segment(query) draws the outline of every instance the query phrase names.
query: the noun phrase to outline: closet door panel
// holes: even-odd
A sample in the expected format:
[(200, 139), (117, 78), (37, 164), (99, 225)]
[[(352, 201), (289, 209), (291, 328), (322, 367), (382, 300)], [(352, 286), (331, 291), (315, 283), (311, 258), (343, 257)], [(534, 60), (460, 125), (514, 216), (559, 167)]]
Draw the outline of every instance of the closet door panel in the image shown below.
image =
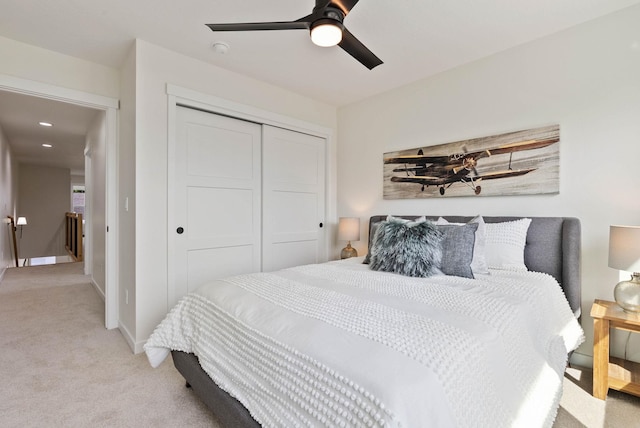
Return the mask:
[(266, 258), (270, 264), (269, 269), (264, 271), (273, 271), (287, 268), (295, 266), (304, 265), (317, 262), (310, 260), (316, 258), (317, 250), (317, 243), (312, 239), (298, 239), (272, 243), (269, 248), (269, 254)]
[(316, 188), (324, 178), (323, 170), (324, 166), (320, 164), (319, 144), (324, 151), (324, 140), (319, 138), (287, 130), (265, 126), (265, 150), (264, 154), (265, 164), (269, 166), (264, 170), (264, 179), (272, 183), (280, 183), (290, 188), (307, 189), (312, 187)]
[(187, 262), (188, 266), (188, 288), (187, 292), (192, 292), (200, 285), (210, 281), (212, 259), (216, 261), (216, 276), (223, 277), (242, 274), (253, 271), (251, 263), (253, 249), (251, 245), (235, 246), (199, 250), (193, 250), (188, 253), (188, 258)]
[(274, 242), (283, 242), (290, 239), (295, 235), (310, 235), (303, 238), (316, 240), (318, 225), (314, 223), (318, 212), (318, 207), (317, 194), (310, 192), (286, 191), (277, 190), (270, 193), (271, 203), (276, 207), (283, 207), (278, 210), (278, 215), (270, 216), (271, 222), (270, 228)]
[(279, 128), (263, 125), (263, 271), (270, 271), (302, 264), (316, 263), (325, 261), (324, 251), (325, 229), (320, 225), (324, 223), (325, 173), (325, 139)]
[(173, 182), (169, 185), (173, 190), (171, 223), (169, 227), (170, 253), (172, 257), (169, 281), (169, 306), (174, 305), (182, 295), (194, 290), (206, 282), (234, 274), (260, 271), (261, 262), (261, 125), (179, 106), (176, 111), (176, 134), (173, 164)]
[[(226, 189), (196, 187), (188, 189), (187, 223), (190, 227), (185, 231), (188, 241), (187, 245), (191, 249), (195, 249), (239, 245), (250, 245), (253, 241), (254, 236), (253, 217), (253, 192), (246, 189)], [(216, 201), (212, 207), (211, 201)]]
[[(240, 132), (236, 129), (225, 129), (218, 126), (213, 127), (209, 124), (205, 125), (190, 122), (186, 137), (187, 162), (188, 166), (187, 172), (190, 178), (213, 178), (239, 180), (253, 180), (255, 174), (253, 161), (255, 148), (253, 135), (250, 133)], [(235, 119), (218, 116), (220, 122), (225, 121), (235, 121)], [(198, 112), (202, 115), (211, 115), (210, 113)]]

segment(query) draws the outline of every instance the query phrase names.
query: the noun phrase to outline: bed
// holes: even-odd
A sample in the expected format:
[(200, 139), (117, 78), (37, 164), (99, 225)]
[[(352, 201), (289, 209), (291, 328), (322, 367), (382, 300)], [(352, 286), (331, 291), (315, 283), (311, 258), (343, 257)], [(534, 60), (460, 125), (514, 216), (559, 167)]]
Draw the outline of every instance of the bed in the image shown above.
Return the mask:
[[(439, 274), (423, 278), (370, 270), (361, 258), (298, 267), (273, 273), (245, 275), (212, 282), (176, 305), (153, 333), (144, 348), (151, 364), (156, 367), (171, 353), (176, 368), (225, 427), (282, 426), (551, 426), (557, 411), (567, 357), (585, 338), (577, 320), (580, 316), (580, 220), (562, 217), (530, 217), (523, 239), (521, 258), (529, 272), (518, 269), (490, 269), (489, 275), (475, 274), (472, 279)], [(477, 217), (427, 216), (434, 223), (467, 227), (477, 221)], [(376, 228), (388, 221), (387, 216), (370, 217), (370, 254), (376, 254)], [(522, 217), (481, 217), (487, 229), (519, 222)], [(420, 222), (419, 216), (401, 216), (405, 221)], [(476, 224), (472, 231), (477, 246), (479, 228)], [(440, 226), (449, 231), (463, 228)], [(375, 265), (381, 257), (372, 256)]]

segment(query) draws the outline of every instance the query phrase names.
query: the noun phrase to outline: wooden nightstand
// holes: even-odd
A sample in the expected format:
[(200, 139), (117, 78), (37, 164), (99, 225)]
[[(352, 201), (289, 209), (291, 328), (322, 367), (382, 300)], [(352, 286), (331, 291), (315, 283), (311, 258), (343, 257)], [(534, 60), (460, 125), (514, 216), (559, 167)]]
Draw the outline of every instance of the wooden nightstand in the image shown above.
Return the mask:
[(614, 302), (595, 299), (591, 312), (591, 316), (594, 320), (594, 346), (593, 369), (593, 396), (600, 399), (606, 399), (609, 388), (640, 396), (640, 364), (609, 356), (609, 336), (610, 328), (635, 332), (640, 332), (640, 314), (634, 314), (625, 312)]

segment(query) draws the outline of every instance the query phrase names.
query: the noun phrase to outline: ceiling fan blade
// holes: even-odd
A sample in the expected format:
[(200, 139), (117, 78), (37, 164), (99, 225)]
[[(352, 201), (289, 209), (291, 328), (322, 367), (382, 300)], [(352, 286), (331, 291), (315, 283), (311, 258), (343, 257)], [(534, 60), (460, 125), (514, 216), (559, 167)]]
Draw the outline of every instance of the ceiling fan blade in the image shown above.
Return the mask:
[(351, 33), (344, 27), (342, 40), (339, 44), (340, 47), (365, 66), (370, 70), (383, 63), (378, 57), (374, 54)]
[(299, 23), (301, 22), (308, 23), (310, 27), (310, 25), (314, 20), (318, 18), (318, 16), (314, 13), (313, 13), (299, 19), (293, 22)]
[(332, 1), (333, 0), (316, 0), (314, 10), (326, 8)]
[(345, 16), (350, 12), (353, 7), (357, 4), (359, 0), (333, 0), (329, 2), (333, 6), (338, 8), (342, 10)]
[(309, 29), (310, 25), (310, 22), (303, 20), (297, 20), (299, 21), (281, 22), (244, 23), (209, 24), (205, 24), (213, 31), (249, 31), (272, 30), (282, 30), (305, 29)]

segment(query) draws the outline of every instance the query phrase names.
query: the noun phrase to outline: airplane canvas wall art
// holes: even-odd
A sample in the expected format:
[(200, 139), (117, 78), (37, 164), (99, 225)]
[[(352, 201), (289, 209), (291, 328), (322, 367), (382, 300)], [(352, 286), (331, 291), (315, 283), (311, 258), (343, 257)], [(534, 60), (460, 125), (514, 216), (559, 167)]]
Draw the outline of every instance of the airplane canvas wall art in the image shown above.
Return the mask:
[(559, 125), (549, 126), (460, 141), (456, 142), (385, 153), (383, 169), (384, 182), (383, 189), (384, 199), (396, 199), (462, 196), (496, 196), (559, 193)]

